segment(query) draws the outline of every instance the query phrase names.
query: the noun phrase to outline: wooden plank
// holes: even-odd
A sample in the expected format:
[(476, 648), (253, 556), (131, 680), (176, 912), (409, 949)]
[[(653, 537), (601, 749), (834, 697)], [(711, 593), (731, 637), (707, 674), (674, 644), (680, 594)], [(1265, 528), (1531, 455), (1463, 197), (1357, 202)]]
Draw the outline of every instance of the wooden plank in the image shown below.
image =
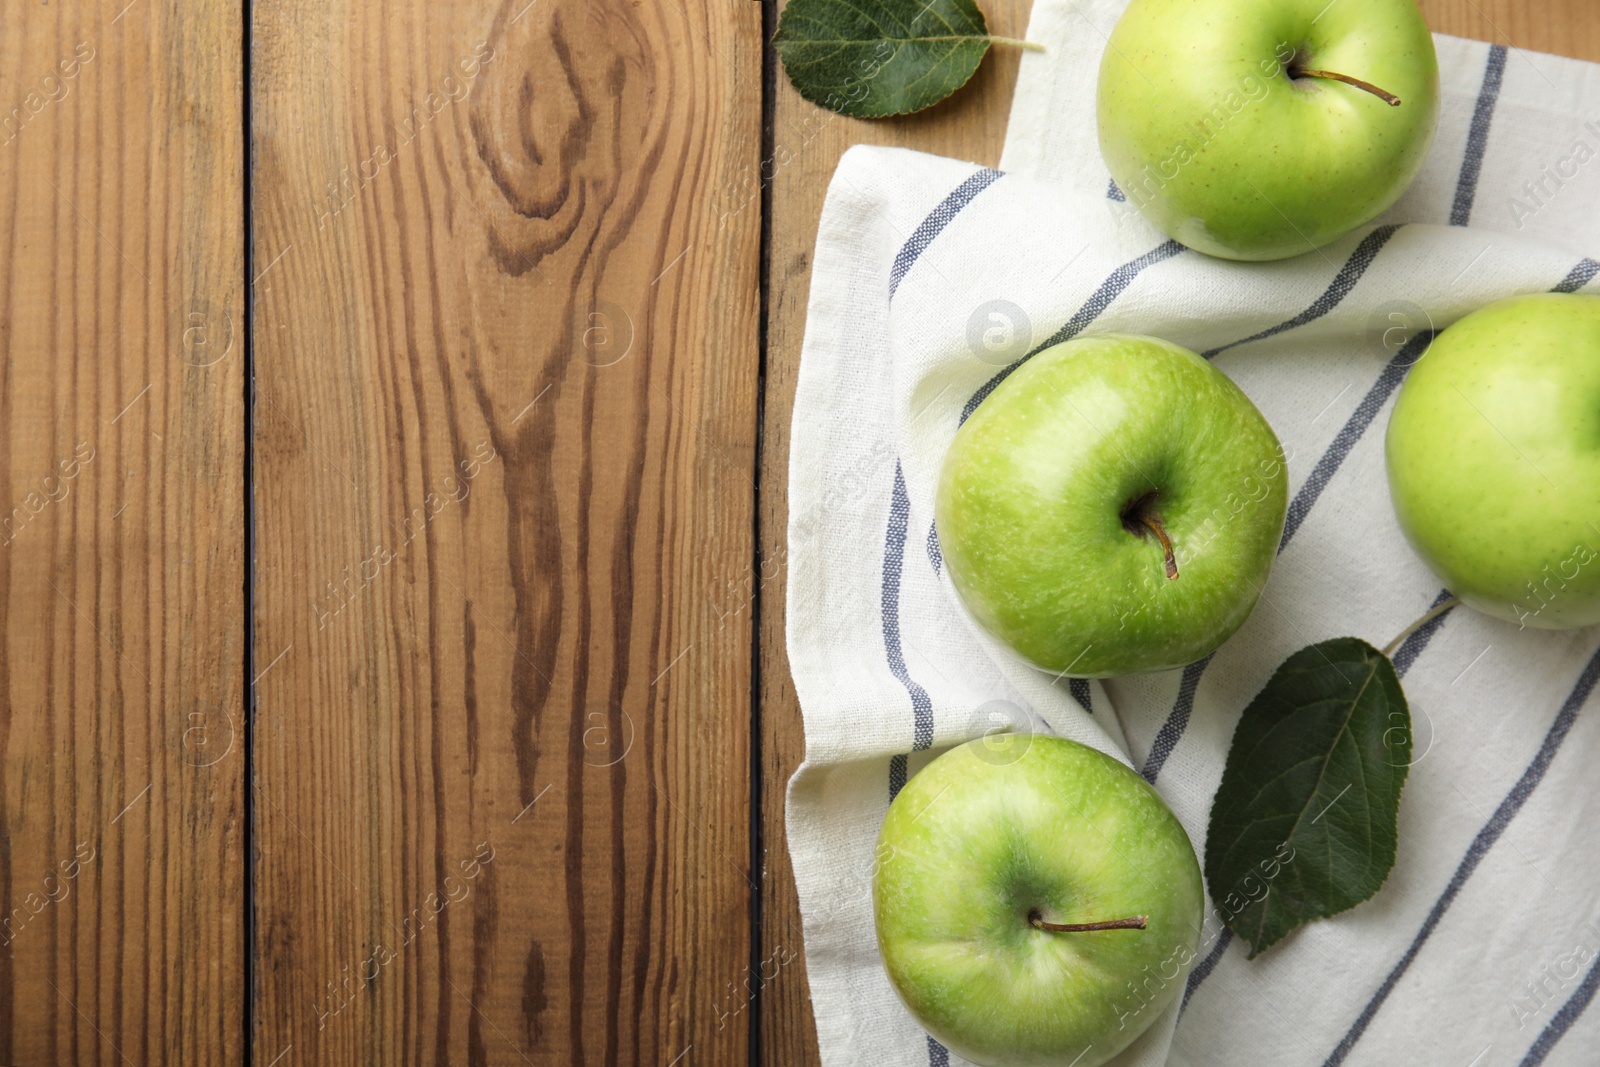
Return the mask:
[(1433, 31), (1509, 45), (1517, 48), (1600, 61), (1600, 12), (1591, 0), (1549, 0), (1533, 5), (1517, 0), (1420, 0), (1419, 4)]
[(71, 5), (0, 4), (0, 614), (0, 1064), (233, 1064), (242, 1060), (244, 989), (244, 614), (242, 21), (238, 6), (209, 0), (101, 0)]
[[(760, 542), (765, 560), (760, 585), (760, 687), (762, 822), (765, 853), (760, 957), (774, 977), (761, 984), (761, 1062), (785, 1067), (818, 1062), (800, 932), (800, 920), (784, 833), (784, 789), (805, 754), (802, 721), (786, 659), (783, 628), (788, 439), (810, 281), (811, 256), (826, 186), (843, 151), (857, 142), (902, 146), (991, 165), (998, 163), (1015, 83), (1016, 55), (992, 51), (972, 83), (939, 106), (909, 118), (868, 123), (831, 115), (802, 100), (779, 70), (773, 90), (773, 150), (765, 171), (771, 178), (767, 355), (760, 513)], [(1519, 0), (1423, 0), (1422, 6), (1434, 30), (1600, 61), (1600, 14), (1590, 0), (1556, 0), (1531, 6)], [(1023, 37), (1031, 5), (1027, 0), (988, 0), (983, 6), (994, 34)]]
[(716, 589), (750, 572), (753, 550), (760, 210), (737, 208), (759, 156), (760, 7), (738, 0), (699, 4), (534, 0), (493, 2), (292, 0), (255, 5), (258, 619), (256, 1062), (267, 1065), (593, 1063), (732, 1063), (746, 1057), (747, 1019), (718, 1013), (749, 962), (751, 630), (747, 615), (720, 613)]

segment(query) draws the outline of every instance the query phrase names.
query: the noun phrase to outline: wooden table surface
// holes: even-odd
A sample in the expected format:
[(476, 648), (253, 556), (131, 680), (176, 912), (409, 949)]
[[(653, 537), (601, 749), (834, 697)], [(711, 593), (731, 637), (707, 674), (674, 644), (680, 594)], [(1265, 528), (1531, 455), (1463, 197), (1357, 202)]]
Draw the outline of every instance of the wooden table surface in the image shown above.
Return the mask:
[[(783, 817), (784, 786), (804, 751), (782, 632), (787, 436), (816, 226), (828, 176), (849, 144), (891, 144), (995, 164), (1018, 61), (997, 51), (958, 96), (917, 117), (868, 124), (814, 109), (791, 89), (768, 50), (775, 5), (744, 0), (261, 0), (87, 0), (0, 6), (0, 868), (0, 1064), (652, 1064), (813, 1064), (817, 1057)], [(1434, 29), (1600, 61), (1600, 13), (1590, 0), (1423, 0)], [(994, 33), (1024, 35), (1027, 0), (984, 0)]]

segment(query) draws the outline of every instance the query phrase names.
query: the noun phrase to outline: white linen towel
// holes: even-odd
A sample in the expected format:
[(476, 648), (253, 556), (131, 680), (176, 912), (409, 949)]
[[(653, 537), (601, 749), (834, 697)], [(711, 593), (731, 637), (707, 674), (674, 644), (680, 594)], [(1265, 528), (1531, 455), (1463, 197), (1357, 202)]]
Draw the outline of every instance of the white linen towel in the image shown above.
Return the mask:
[[(1600, 291), (1600, 93), (1600, 66), (1440, 36), (1441, 129), (1419, 181), (1378, 224), (1290, 262), (1238, 265), (1179, 248), (1122, 203), (1096, 150), (1094, 88), (1102, 47), (1126, 0), (1038, 0), (1028, 35), (1049, 51), (1025, 55), (1000, 172), (906, 151), (856, 147), (840, 163), (821, 219), (791, 437), (787, 649), (804, 717), (807, 758), (790, 783), (787, 816), (821, 1056), (827, 1066), (914, 1067), (961, 1062), (924, 1033), (894, 997), (875, 950), (870, 890), (875, 839), (892, 794), (942, 747), (982, 734), (1001, 712), (1118, 755), (1156, 784), (1203, 855), (1209, 807), (1238, 715), (1287, 655), (1313, 641), (1354, 634), (1381, 646), (1444, 594), (1401, 536), (1388, 499), (1381, 442), (1394, 393), (1434, 332), (1498, 297), (1533, 291)], [(1115, 1062), (1123, 1067), (1422, 1063), (1467, 1066), (1600, 1063), (1600, 1008), (1584, 1013), (1600, 982), (1600, 696), (1600, 630), (1537, 633), (1457, 608), (1408, 640), (1395, 656), (1415, 716), (1415, 760), (1402, 801), (1398, 863), (1380, 894), (1350, 912), (1302, 928), (1253, 962), (1209, 914), (1198, 963), (1176, 1005)], [(930, 507), (940, 461), (962, 418), (1016, 359), (1055, 339), (1111, 330), (1154, 334), (1207, 354), (1257, 402), (1289, 451), (1291, 507), (1278, 562), (1252, 619), (1207, 662), (1169, 673), (1099, 682), (1053, 682), (1000, 649), (967, 620), (941, 567)]]

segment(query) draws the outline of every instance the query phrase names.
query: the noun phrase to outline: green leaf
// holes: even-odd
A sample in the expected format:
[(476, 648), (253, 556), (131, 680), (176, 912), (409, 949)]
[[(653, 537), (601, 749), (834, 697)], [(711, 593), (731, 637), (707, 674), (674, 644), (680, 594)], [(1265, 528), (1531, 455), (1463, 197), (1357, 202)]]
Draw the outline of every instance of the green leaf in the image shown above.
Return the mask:
[(972, 0), (791, 0), (782, 12), (773, 44), (793, 85), (804, 98), (824, 108), (854, 117), (873, 118), (916, 112), (944, 99), (969, 80), (991, 44), (984, 17)]
[(1391, 660), (1360, 638), (1338, 638), (1307, 647), (1288, 658), (1245, 710), (1236, 729), (1210, 816), (1204, 869), (1213, 901), (1225, 923), (1250, 944), (1252, 959), (1301, 924), (1341, 912), (1373, 896), (1387, 878), (1396, 857), (1398, 807), (1411, 756), (1411, 716)]

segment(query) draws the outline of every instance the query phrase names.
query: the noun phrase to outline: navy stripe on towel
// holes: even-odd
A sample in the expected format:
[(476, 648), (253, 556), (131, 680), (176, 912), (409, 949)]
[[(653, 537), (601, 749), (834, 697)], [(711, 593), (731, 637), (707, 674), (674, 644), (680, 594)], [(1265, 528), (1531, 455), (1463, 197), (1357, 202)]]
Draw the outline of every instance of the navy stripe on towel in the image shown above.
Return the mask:
[(1141, 773), (1152, 785), (1184, 730), (1192, 711), (1199, 679), (1213, 657), (1210, 655), (1184, 668), (1173, 710), (1155, 738)]
[(1234, 935), (1231, 928), (1225, 928), (1217, 940), (1212, 950), (1191, 972), (1187, 981), (1180, 1012), (1187, 1007), (1188, 1002), (1196, 990), (1210, 975), (1233, 940)]
[(1535, 1041), (1521, 1062), (1520, 1067), (1538, 1067), (1590, 1004), (1600, 983), (1600, 960), (1591, 968), (1576, 991), (1563, 1005)]
[(1400, 385), (1409, 369), (1420, 357), (1435, 336), (1434, 331), (1424, 330), (1414, 336), (1395, 354), (1331, 443), (1289, 505), (1279, 549), (1280, 554), (1299, 528), (1339, 468), (1369, 427), (1387, 400)]
[(949, 1051), (930, 1035), (927, 1039), (929, 1061), (930, 1067), (949, 1067)]
[[(1397, 675), (1403, 678), (1438, 630), (1442, 627), (1454, 608), (1452, 607), (1431, 620), (1407, 637), (1396, 651), (1392, 659)], [(1448, 589), (1441, 589), (1427, 610), (1432, 611), (1451, 598), (1452, 594)]]
[(1471, 216), (1484, 153), (1495, 108), (1501, 88), (1507, 56), (1507, 47), (1497, 44), (1490, 47), (1482, 86), (1475, 107), (1450, 217), (1450, 225), (1467, 226)]
[(1570, 730), (1577, 713), (1587, 700), (1600, 676), (1600, 649), (1597, 648), (1549, 729), (1537, 754), (1475, 838), (1447, 886), (1432, 908), (1408, 949), (1386, 977), (1339, 1044), (1325, 1061), (1323, 1067), (1338, 1067), (1354, 1047), (1416, 957), (1479, 864), (1541, 781)]
[(1202, 353), (1208, 360), (1231, 348), (1267, 338), (1298, 327), (1328, 314), (1349, 294), (1382, 249), (1400, 227), (1391, 224), (1377, 227), (1363, 239), (1325, 291), (1303, 311), (1286, 321), (1245, 338)]
[(1129, 286), (1139, 273), (1148, 267), (1177, 255), (1187, 249), (1176, 241), (1168, 240), (1150, 252), (1120, 266), (1110, 275), (1069, 320), (1047, 340), (1017, 361), (997, 373), (968, 400), (961, 414), (960, 422), (964, 423), (983, 400), (987, 398), (1000, 383), (1035, 354), (1074, 337), (1095, 320)]
[(919, 225), (896, 256), (891, 267), (889, 282), (889, 300), (893, 299), (899, 285), (915, 262), (948, 223), (981, 192), (1002, 176), (1001, 172), (985, 167), (973, 174), (948, 195)]
[(927, 692), (911, 678), (905, 662), (900, 631), (900, 594), (909, 517), (909, 500), (902, 469), (897, 461), (889, 518), (886, 532), (881, 591), (881, 615), (884, 644), (890, 670), (906, 689), (912, 702), (914, 751), (926, 750), (931, 744), (933, 731), (932, 704)]
[(1556, 286), (1552, 291), (1558, 293), (1573, 293), (1583, 288), (1600, 273), (1600, 263), (1591, 258), (1586, 258), (1576, 265), (1563, 281)]
[(1108, 183), (1107, 198), (1113, 201), (1120, 202), (1126, 202), (1126, 197), (1113, 178)]
[(891, 757), (889, 769), (889, 798), (892, 802), (906, 783), (908, 775), (908, 757), (903, 754), (898, 754)]

